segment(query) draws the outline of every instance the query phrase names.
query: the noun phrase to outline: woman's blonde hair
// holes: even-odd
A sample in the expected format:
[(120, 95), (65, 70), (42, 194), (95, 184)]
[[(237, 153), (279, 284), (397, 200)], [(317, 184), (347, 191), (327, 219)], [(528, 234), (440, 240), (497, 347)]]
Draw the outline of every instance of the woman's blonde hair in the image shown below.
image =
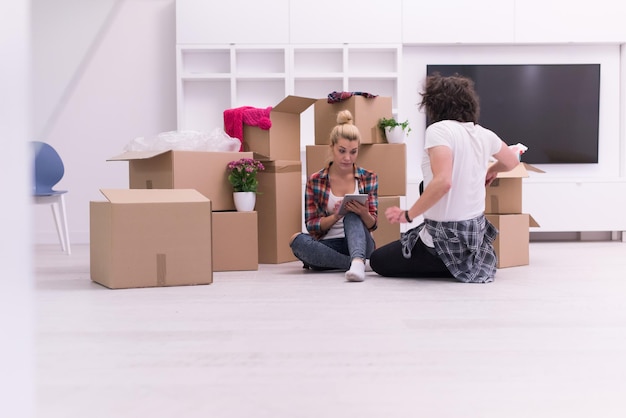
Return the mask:
[(340, 138), (344, 138), (350, 141), (358, 141), (360, 145), (360, 133), (357, 127), (353, 123), (353, 116), (349, 110), (346, 109), (341, 111), (337, 115), (337, 125), (333, 129), (330, 134), (330, 144), (335, 145)]

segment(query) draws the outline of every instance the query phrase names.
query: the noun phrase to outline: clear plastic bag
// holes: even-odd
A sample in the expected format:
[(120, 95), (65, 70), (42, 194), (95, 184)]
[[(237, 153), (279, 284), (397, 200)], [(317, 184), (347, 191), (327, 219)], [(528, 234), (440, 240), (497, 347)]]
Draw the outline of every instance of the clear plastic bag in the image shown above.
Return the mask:
[(189, 130), (163, 132), (152, 138), (138, 137), (129, 142), (125, 147), (125, 151), (156, 151), (175, 150), (198, 151), (233, 152), (239, 151), (241, 143), (239, 139), (233, 138), (226, 134), (224, 130), (220, 128), (216, 128), (211, 133)]

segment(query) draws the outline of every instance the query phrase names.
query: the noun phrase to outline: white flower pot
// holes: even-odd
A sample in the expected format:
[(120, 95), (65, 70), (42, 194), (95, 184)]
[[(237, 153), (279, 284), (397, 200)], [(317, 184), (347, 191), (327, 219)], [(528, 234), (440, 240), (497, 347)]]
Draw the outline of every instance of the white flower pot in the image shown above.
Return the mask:
[(404, 143), (406, 136), (406, 132), (399, 126), (394, 127), (385, 127), (385, 135), (388, 143)]
[(254, 211), (256, 200), (256, 193), (252, 192), (233, 192), (234, 203), (237, 211), (243, 212), (247, 212)]

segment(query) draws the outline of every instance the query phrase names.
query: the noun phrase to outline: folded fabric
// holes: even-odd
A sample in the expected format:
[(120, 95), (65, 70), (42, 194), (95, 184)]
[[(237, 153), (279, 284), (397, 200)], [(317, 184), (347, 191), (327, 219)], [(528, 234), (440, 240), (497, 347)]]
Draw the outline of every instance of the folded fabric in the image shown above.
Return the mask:
[(379, 96), (377, 95), (365, 92), (340, 92), (334, 91), (328, 95), (328, 103), (335, 103), (340, 102), (349, 98), (355, 95), (363, 96), (366, 98), (373, 98)]
[(251, 126), (256, 126), (262, 129), (266, 130), (270, 129), (272, 125), (270, 115), (272, 107), (262, 108), (256, 108), (249, 106), (243, 106), (238, 108), (228, 109), (223, 112), (224, 120), (224, 131), (231, 137), (239, 139), (241, 143), (240, 147), (240, 151), (243, 151), (243, 124)]

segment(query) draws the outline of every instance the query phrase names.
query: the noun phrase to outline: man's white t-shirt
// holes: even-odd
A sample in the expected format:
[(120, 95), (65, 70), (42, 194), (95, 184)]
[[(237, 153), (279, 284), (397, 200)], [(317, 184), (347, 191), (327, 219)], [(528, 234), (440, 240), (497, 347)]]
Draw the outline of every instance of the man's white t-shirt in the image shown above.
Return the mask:
[[(422, 171), (424, 178), (424, 187), (428, 186), (433, 177), (430, 161), (427, 150), (436, 146), (446, 146), (451, 149), (453, 161), (452, 170), (452, 186), (448, 193), (423, 214), (424, 218), (439, 221), (458, 221), (471, 219), (483, 214), (485, 206), (485, 180), (490, 157), (500, 151), (502, 142), (500, 138), (492, 131), (471, 122), (462, 122), (446, 120), (434, 123), (427, 128), (425, 134), (425, 151), (422, 162)], [(420, 235), (424, 243), (432, 247), (432, 239), (424, 227)]]

